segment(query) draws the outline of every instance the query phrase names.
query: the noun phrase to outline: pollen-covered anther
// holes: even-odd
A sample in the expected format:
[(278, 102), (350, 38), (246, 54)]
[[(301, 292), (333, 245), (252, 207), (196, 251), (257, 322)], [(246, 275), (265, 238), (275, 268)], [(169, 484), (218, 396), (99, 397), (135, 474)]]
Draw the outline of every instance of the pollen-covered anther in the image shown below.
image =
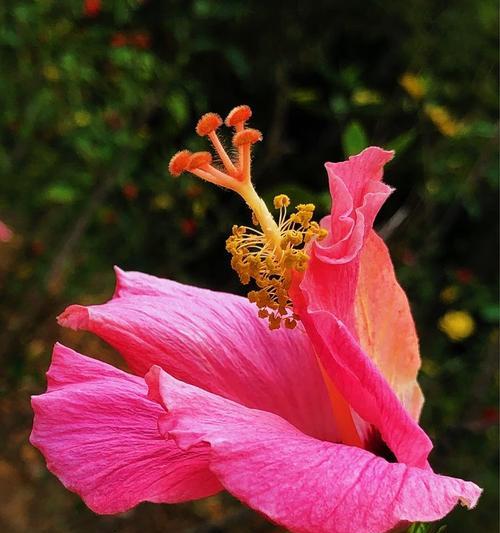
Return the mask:
[(212, 160), (212, 155), (208, 152), (195, 152), (188, 158), (186, 169), (189, 170), (193, 170), (206, 167), (211, 164)]
[(223, 123), (222, 118), (218, 114), (214, 113), (205, 113), (199, 120), (196, 127), (196, 132), (198, 135), (203, 137), (208, 135), (219, 128)]
[(315, 208), (314, 204), (300, 204), (296, 206), (297, 212), (291, 215), (291, 220), (295, 223), (300, 224), (304, 229), (308, 229), (314, 213)]
[(232, 109), (227, 116), (225, 120), (226, 126), (236, 128), (241, 127), (249, 120), (252, 115), (251, 108), (247, 105), (241, 105)]
[(233, 137), (233, 146), (237, 147), (254, 144), (262, 140), (262, 134), (259, 130), (248, 128), (236, 133)]
[(168, 167), (169, 172), (172, 176), (177, 177), (187, 170), (188, 164), (192, 154), (189, 150), (183, 150), (176, 153), (170, 160)]
[(287, 230), (283, 235), (281, 241), (281, 248), (286, 249), (289, 245), (296, 246), (302, 243), (304, 239), (304, 237), (302, 233), (296, 230)]
[(278, 329), (279, 329), (281, 325), (282, 317), (277, 313), (273, 313), (268, 316), (269, 325), (269, 329), (273, 330)]
[(316, 222), (311, 220), (314, 210), (314, 204), (300, 204), (288, 218), (286, 212), (291, 200), (285, 195), (277, 195), (274, 200), (274, 207), (279, 210), (279, 219), (277, 229), (279, 237), (278, 242), (269, 239), (266, 233), (257, 229), (240, 226), (233, 226), (232, 234), (226, 242), (226, 248), (232, 254), (231, 265), (237, 272), (242, 283), (247, 284), (253, 280), (258, 289), (250, 291), (248, 295), (250, 301), (256, 305), (259, 310), (259, 317), (268, 319), (270, 329), (276, 329), (281, 326), (292, 328), (296, 326), (298, 318), (294, 312), (288, 292), (290, 288), (294, 272), (300, 273), (305, 271), (310, 258), (303, 245), (314, 238), (320, 240), (326, 236), (326, 231)]
[(276, 209), (279, 209), (284, 207), (288, 207), (290, 204), (290, 199), (287, 195), (283, 194), (278, 194), (280, 195), (275, 196), (273, 200), (273, 204)]

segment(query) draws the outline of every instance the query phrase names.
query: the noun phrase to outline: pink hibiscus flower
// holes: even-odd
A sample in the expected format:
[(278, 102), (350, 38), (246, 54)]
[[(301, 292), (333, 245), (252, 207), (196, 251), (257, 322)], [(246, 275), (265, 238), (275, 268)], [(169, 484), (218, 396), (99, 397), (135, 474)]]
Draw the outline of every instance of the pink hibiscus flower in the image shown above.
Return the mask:
[(0, 242), (8, 242), (12, 239), (13, 235), (13, 233), (11, 229), (5, 224), (0, 220)]
[(434, 521), (446, 515), (458, 502), (473, 508), (482, 490), (473, 483), (435, 474), (427, 461), (432, 444), (417, 422), (424, 398), (416, 381), (420, 361), (417, 338), (407, 299), (396, 280), (387, 248), (371, 228), (376, 214), (392, 190), (381, 181), (384, 165), (394, 154), (372, 147), (343, 163), (326, 163), (333, 203), (331, 214), (318, 225), (311, 221), (312, 205), (299, 206), (288, 220), (285, 215), (289, 200), (282, 194), (274, 200), (281, 213), (276, 224), (250, 184), (250, 145), (260, 139), (260, 133), (243, 127), (251, 112), (245, 105), (232, 111), (225, 123), (237, 129), (233, 142), (239, 153), (235, 164), (224, 150), (215, 132), (222, 122), (214, 113), (202, 118), (196, 131), (210, 138), (225, 168), (215, 168), (208, 153), (179, 152), (169, 164), (174, 175), (184, 170), (239, 192), (251, 207), (262, 231), (235, 228), (227, 246), (242, 281), (255, 280), (259, 289), (249, 294), (253, 304), (241, 297), (188, 286), (144, 274), (117, 270), (117, 285), (112, 299), (101, 306), (69, 306), (59, 318), (60, 325), (94, 332), (122, 353), (134, 376), (56, 344), (49, 372), (47, 393), (32, 398), (35, 417), (31, 441), (46, 456), (48, 467), (69, 489), (78, 493), (95, 513), (117, 513), (144, 501), (173, 503), (204, 497), (226, 490), (273, 521), (297, 532), (382, 532), (416, 521)]

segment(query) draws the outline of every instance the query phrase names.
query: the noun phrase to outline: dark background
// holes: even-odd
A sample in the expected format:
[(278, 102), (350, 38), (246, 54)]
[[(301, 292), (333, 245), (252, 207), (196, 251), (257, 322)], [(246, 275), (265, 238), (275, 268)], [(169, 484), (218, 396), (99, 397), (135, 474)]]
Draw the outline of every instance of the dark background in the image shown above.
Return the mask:
[(450, 532), (498, 530), (498, 437), (498, 208), (498, 65), (497, 4), (493, 0), (275, 1), (211, 0), (153, 1), (12, 0), (0, 6), (0, 217), (15, 232), (11, 243), (0, 244), (0, 443), (0, 528), (7, 532), (140, 532), (144, 531), (219, 532), (273, 531), (277, 529), (226, 495), (174, 507), (145, 504), (119, 517), (97, 517), (47, 472), (41, 455), (27, 443), (31, 421), (29, 395), (43, 391), (52, 346), (56, 338), (87, 354), (121, 364), (112, 351), (90, 335), (61, 331), (54, 319), (69, 303), (99, 303), (110, 297), (113, 289), (113, 264), (211, 288), (243, 293), (223, 245), (233, 223), (248, 223), (248, 213), (237, 197), (186, 176), (174, 181), (167, 173), (168, 158), (178, 149), (207, 147), (193, 132), (197, 118), (207, 110), (226, 114), (235, 104), (248, 103), (254, 110), (252, 125), (264, 131), (264, 142), (256, 149), (254, 182), (265, 199), (284, 191), (296, 202), (313, 201), (322, 215), (330, 208), (323, 162), (340, 160), (370, 144), (397, 149), (396, 159), (386, 169), (386, 181), (397, 189), (376, 221), (391, 250), (399, 278), (409, 296), (420, 335), (423, 364), (420, 380), (427, 399), (421, 423), (436, 444), (431, 460), (436, 471), (472, 480), (486, 489), (475, 511), (456, 510), (443, 521)]

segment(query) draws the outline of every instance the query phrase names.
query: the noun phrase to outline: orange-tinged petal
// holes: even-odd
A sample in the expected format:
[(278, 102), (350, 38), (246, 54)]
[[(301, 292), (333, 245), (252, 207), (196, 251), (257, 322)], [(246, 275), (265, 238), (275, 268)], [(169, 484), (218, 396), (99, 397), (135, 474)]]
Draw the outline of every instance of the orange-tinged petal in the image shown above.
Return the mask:
[(397, 281), (388, 250), (381, 238), (372, 230), (360, 254), (360, 266), (355, 305), (356, 327), (360, 342), (365, 351), (369, 354), (412, 417), (418, 421), (424, 399), (421, 390), (416, 380), (420, 362), (418, 339), (408, 300), (403, 290)]

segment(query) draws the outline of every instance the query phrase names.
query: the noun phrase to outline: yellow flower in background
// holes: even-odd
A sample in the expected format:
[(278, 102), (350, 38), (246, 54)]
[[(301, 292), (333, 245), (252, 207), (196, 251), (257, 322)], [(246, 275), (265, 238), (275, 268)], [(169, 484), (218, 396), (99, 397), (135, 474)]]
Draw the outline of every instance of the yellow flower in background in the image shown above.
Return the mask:
[(460, 288), (455, 285), (451, 285), (446, 287), (441, 291), (440, 296), (440, 300), (444, 303), (449, 304), (455, 302), (458, 298), (460, 292)]
[(445, 333), (452, 341), (461, 341), (471, 336), (475, 330), (475, 322), (472, 316), (466, 311), (449, 311), (440, 318), (438, 323), (439, 329)]
[(174, 200), (172, 196), (166, 193), (161, 193), (153, 197), (152, 204), (152, 208), (159, 210), (167, 210), (171, 208), (174, 202)]
[(377, 104), (382, 101), (380, 94), (374, 91), (367, 89), (358, 89), (353, 92), (352, 97), (352, 102), (357, 105), (361, 106)]
[(421, 77), (409, 72), (407, 72), (400, 78), (399, 83), (413, 99), (418, 100), (422, 99), (426, 92), (426, 85), (424, 79)]
[(433, 104), (425, 104), (424, 109), (426, 114), (442, 134), (449, 137), (453, 137), (463, 132), (464, 128), (464, 125), (451, 116), (449, 112), (445, 107)]
[(78, 111), (74, 113), (73, 117), (75, 124), (79, 127), (84, 127), (89, 125), (91, 121), (91, 114), (86, 111)]

